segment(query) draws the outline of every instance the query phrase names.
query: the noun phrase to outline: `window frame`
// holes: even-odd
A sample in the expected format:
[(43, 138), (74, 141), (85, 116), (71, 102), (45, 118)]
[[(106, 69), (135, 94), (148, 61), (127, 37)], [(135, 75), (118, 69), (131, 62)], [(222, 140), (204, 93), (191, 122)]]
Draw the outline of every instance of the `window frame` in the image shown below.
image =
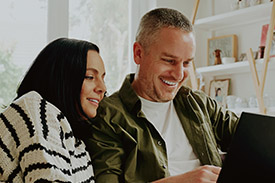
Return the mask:
[[(47, 41), (48, 43), (60, 37), (68, 37), (69, 27), (69, 0), (48, 0), (48, 12)], [(157, 0), (129, 0), (129, 13), (130, 11), (129, 20), (129, 24), (128, 28), (129, 34), (129, 46), (128, 51), (130, 66), (130, 72), (135, 72), (136, 70), (136, 66), (133, 60), (133, 55), (132, 46), (135, 41), (135, 37), (139, 22), (142, 16), (148, 11), (156, 7), (157, 3)]]

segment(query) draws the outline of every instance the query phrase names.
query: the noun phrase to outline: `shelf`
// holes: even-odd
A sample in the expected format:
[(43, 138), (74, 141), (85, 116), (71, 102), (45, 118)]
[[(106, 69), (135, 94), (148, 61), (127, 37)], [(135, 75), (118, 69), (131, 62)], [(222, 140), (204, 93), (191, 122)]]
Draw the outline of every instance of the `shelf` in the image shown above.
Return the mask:
[(237, 10), (233, 10), (227, 13), (220, 14), (200, 19), (196, 20), (195, 23), (195, 28), (203, 29), (211, 31), (220, 29), (224, 29), (228, 27), (236, 26), (245, 24), (244, 23), (244, 22), (248, 24), (251, 23), (270, 19), (270, 15), (272, 8), (272, 2), (270, 3), (266, 3), (245, 8)]
[[(248, 61), (239, 61), (241, 62), (237, 62), (228, 64), (223, 64), (211, 66), (197, 68), (196, 71), (203, 75), (212, 76), (227, 75), (232, 74), (236, 74), (241, 73), (250, 72), (250, 67)], [(269, 61), (268, 66), (269, 69), (274, 69), (275, 67), (275, 57), (271, 57)], [(256, 66), (259, 72), (263, 67), (263, 59), (258, 59), (260, 60), (256, 60)]]
[[(235, 113), (239, 116), (240, 116), (242, 112), (243, 112), (259, 113), (260, 114), (259, 108), (235, 108), (233, 109), (228, 109), (231, 111)], [(275, 116), (275, 107), (269, 107), (267, 108), (267, 112), (266, 116), (267, 115)]]
[[(259, 33), (262, 24), (268, 24), (269, 21), (274, 19), (273, 1), (271, 2), (240, 9), (199, 19), (196, 20), (194, 26), (201, 34), (199, 42), (207, 43), (207, 38), (219, 35), (225, 35), (234, 34), (238, 35), (241, 44), (238, 44), (239, 50), (244, 50), (252, 47), (256, 47), (258, 39), (256, 39), (260, 32)], [(232, 78), (232, 82), (230, 86), (232, 95), (239, 96), (245, 96), (250, 95), (253, 91), (251, 81), (250, 83), (246, 82), (251, 72), (249, 61), (245, 60), (229, 64), (223, 64), (196, 68), (196, 72), (202, 75), (205, 81), (205, 88), (207, 91), (210, 87), (211, 80), (215, 79)], [(256, 64), (257, 74), (261, 74), (260, 77), (263, 75), (263, 78), (257, 78), (263, 80), (254, 82), (265, 82), (266, 69), (269, 75), (275, 73), (275, 56), (269, 59), (268, 67), (269, 68), (264, 68), (263, 59), (256, 60)], [(263, 101), (263, 96), (257, 95), (257, 99), (259, 99), (260, 108), (240, 108), (230, 109), (239, 115), (244, 111), (248, 112), (259, 113), (264, 111), (265, 105)], [(204, 66), (206, 59), (205, 52), (207, 55), (207, 44), (198, 44), (197, 53), (197, 60)], [(273, 98), (274, 96), (274, 86), (272, 80), (268, 80), (269, 87), (268, 91)], [(267, 114), (275, 116), (275, 105), (267, 108)], [(265, 83), (261, 83), (257, 89), (261, 90)], [(212, 0), (212, 7), (214, 7), (216, 1)], [(272, 23), (271, 28), (273, 25), (273, 21)], [(245, 85), (249, 84), (249, 86)]]

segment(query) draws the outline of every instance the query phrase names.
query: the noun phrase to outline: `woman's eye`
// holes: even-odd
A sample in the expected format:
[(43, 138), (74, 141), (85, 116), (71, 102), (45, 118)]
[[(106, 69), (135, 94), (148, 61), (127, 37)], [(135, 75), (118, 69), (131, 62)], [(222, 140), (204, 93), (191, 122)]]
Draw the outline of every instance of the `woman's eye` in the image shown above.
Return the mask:
[(94, 76), (85, 76), (85, 79), (89, 79), (90, 80), (94, 79)]

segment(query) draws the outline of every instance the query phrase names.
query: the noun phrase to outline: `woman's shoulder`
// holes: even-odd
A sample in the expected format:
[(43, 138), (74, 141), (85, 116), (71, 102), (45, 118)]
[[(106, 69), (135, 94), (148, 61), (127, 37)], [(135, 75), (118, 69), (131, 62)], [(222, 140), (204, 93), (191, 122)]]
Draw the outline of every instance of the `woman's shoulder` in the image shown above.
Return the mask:
[[(26, 170), (25, 174), (27, 174), (25, 178), (29, 181), (29, 177), (32, 177), (33, 181), (41, 179), (42, 180), (48, 180), (47, 182), (58, 180), (66, 181), (77, 180), (93, 179), (93, 171), (89, 155), (85, 150), (85, 144), (81, 141), (75, 139), (70, 126), (65, 116), (54, 106), (45, 100), (36, 91), (31, 91), (14, 101), (4, 112), (0, 114), (0, 141), (4, 143), (5, 150), (0, 152), (0, 159), (4, 160), (0, 162), (0, 169), (4, 165), (10, 165), (5, 168), (3, 175), (8, 175), (3, 177), (4, 180), (9, 177), (11, 171), (17, 170), (14, 176), (22, 181), (24, 177), (21, 177), (23, 170)], [(71, 175), (67, 173), (75, 169), (80, 171), (79, 172)], [(22, 165), (21, 169), (17, 171), (18, 164)], [(27, 169), (33, 166), (37, 166), (37, 169)], [(59, 171), (56, 169), (61, 169), (65, 171)]]
[(38, 92), (34, 91), (30, 91), (14, 101), (13, 104), (15, 104), (19, 105), (24, 108), (29, 109), (27, 108), (31, 108), (31, 111), (35, 111), (40, 108), (36, 108), (42, 105), (47, 105), (47, 108), (52, 108), (52, 109), (57, 111), (60, 112), (60, 110), (55, 106), (49, 102), (44, 99)]
[(18, 103), (27, 102), (34, 101), (38, 101), (42, 99), (41, 95), (37, 92), (35, 91), (31, 91), (23, 95), (14, 101), (13, 103)]
[(42, 97), (37, 91), (32, 91), (25, 94), (11, 103), (1, 114), (1, 119), (9, 129), (8, 131), (20, 132), (25, 131), (25, 134), (30, 134), (23, 138), (28, 137), (32, 138), (37, 135), (45, 137), (46, 140), (48, 136), (59, 136), (60, 129), (64, 129), (65, 131), (70, 132), (71, 128), (66, 118), (60, 110), (56, 107), (42, 98)]
[[(15, 131), (22, 131), (22, 129), (26, 129), (31, 138), (36, 133), (40, 134), (41, 131), (44, 135), (50, 133), (50, 128), (59, 128), (60, 125), (65, 126), (69, 126), (68, 122), (60, 110), (50, 103), (43, 99), (39, 93), (35, 91), (30, 91), (14, 101), (1, 113), (1, 119), (5, 122), (6, 126), (10, 126), (10, 128), (14, 128)], [(61, 119), (65, 119), (66, 123), (60, 123)]]

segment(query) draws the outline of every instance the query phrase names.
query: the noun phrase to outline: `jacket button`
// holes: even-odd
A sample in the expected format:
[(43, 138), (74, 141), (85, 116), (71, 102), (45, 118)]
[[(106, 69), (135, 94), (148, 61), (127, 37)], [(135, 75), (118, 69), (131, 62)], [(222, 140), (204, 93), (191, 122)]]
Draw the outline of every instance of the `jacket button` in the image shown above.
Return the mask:
[(161, 143), (163, 142), (159, 141), (156, 143), (161, 146), (163, 144)]
[(167, 166), (166, 165), (162, 165), (163, 168), (166, 169), (167, 169)]

